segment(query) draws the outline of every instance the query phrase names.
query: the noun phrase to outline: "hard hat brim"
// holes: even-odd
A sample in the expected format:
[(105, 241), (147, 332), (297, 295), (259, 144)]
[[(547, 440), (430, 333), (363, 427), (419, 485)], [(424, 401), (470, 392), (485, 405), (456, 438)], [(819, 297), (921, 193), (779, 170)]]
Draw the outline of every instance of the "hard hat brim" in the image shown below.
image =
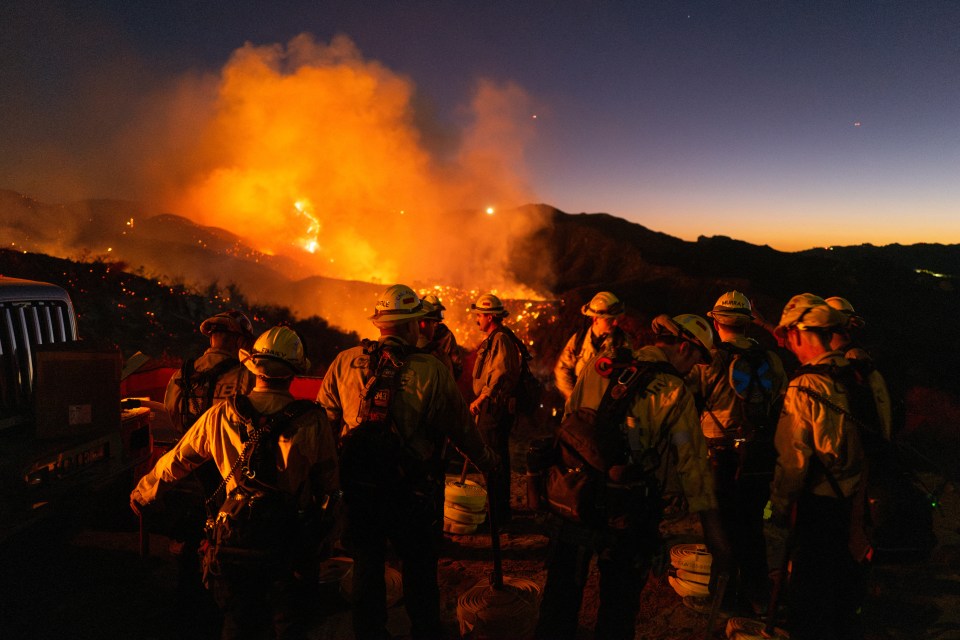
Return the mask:
[(386, 323), (388, 324), (397, 323), (409, 320), (413, 320), (421, 318), (429, 313), (424, 307), (419, 310), (411, 312), (402, 311), (396, 312), (386, 311), (374, 314), (368, 317), (369, 321), (377, 323)]
[(581, 306), (581, 314), (590, 317), (598, 317), (615, 318), (623, 316), (624, 312), (623, 310), (615, 311), (609, 311), (605, 312), (592, 309), (589, 305), (590, 304)]
[(499, 309), (484, 309), (471, 306), (470, 313), (484, 314), (496, 316), (501, 317), (505, 317), (509, 315), (509, 311), (503, 308)]
[(252, 354), (244, 349), (239, 349), (240, 360), (248, 370), (259, 376), (270, 378), (285, 378), (292, 377), (297, 374), (302, 374), (310, 369), (310, 362), (305, 357), (300, 366), (278, 357), (260, 354)]

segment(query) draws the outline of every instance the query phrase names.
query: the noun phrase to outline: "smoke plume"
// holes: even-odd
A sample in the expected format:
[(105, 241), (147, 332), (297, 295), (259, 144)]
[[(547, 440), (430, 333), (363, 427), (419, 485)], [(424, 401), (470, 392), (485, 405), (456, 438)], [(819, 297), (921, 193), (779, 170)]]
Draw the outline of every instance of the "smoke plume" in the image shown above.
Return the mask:
[(235, 52), (217, 79), (215, 93), (196, 80), (181, 85), (171, 99), (169, 112), (178, 114), (167, 139), (178, 140), (150, 159), (148, 166), (164, 208), (202, 224), (230, 229), (263, 253), (293, 257), (312, 275), (377, 283), (404, 281), (514, 290), (506, 267), (512, 240), (533, 230), (540, 222), (505, 212), (530, 199), (523, 180), (523, 145), (529, 137), (529, 97), (516, 85), (479, 81), (452, 150), (442, 153), (429, 148), (418, 126), (413, 82), (362, 55), (347, 37), (337, 37), (328, 45), (301, 34), (285, 46), (245, 46)]

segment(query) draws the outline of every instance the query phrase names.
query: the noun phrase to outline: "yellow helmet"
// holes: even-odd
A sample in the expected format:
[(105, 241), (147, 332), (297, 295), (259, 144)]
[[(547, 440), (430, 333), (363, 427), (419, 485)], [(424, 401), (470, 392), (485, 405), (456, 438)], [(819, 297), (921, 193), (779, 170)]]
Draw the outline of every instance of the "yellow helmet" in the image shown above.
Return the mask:
[(442, 321), (444, 318), (443, 312), (446, 308), (435, 294), (427, 294), (422, 298), (422, 302), (427, 312), (424, 318), (432, 319), (438, 321)]
[(837, 296), (825, 299), (827, 304), (841, 313), (847, 318), (847, 325), (852, 328), (858, 328), (865, 325), (865, 321), (855, 310), (851, 303), (847, 299)]
[(205, 336), (209, 336), (215, 332), (226, 332), (238, 334), (252, 340), (254, 336), (252, 324), (246, 315), (239, 311), (235, 310), (228, 310), (206, 319), (201, 323), (200, 328), (201, 333)]
[(586, 316), (601, 317), (618, 317), (624, 314), (624, 305), (613, 293), (606, 291), (601, 291), (592, 298), (589, 304), (582, 306), (581, 313)]
[(487, 293), (480, 296), (471, 306), (470, 311), (474, 313), (488, 314), (500, 317), (506, 317), (509, 313), (504, 307), (502, 301), (496, 296), (491, 293)]
[(239, 349), (239, 357), (242, 363), (251, 371), (257, 375), (268, 378), (288, 378), (297, 373), (303, 373), (310, 369), (310, 361), (305, 357), (302, 343), (298, 335), (288, 327), (273, 327), (258, 337), (251, 350)]
[(823, 329), (843, 326), (847, 320), (844, 315), (820, 297), (810, 293), (804, 293), (793, 296), (784, 308), (778, 327), (783, 329), (795, 326), (800, 330)]
[(375, 323), (395, 323), (419, 318), (425, 315), (427, 311), (419, 297), (410, 287), (402, 284), (395, 284), (386, 289), (379, 297), (375, 305), (374, 314), (368, 318)]
[(734, 290), (725, 293), (718, 298), (712, 310), (706, 314), (721, 324), (740, 326), (748, 324), (753, 319), (752, 306), (750, 300), (742, 293)]
[(694, 314), (682, 314), (671, 318), (664, 313), (653, 319), (652, 326), (654, 333), (659, 336), (671, 335), (693, 343), (702, 353), (706, 361), (710, 360), (714, 342), (712, 329), (704, 318)]

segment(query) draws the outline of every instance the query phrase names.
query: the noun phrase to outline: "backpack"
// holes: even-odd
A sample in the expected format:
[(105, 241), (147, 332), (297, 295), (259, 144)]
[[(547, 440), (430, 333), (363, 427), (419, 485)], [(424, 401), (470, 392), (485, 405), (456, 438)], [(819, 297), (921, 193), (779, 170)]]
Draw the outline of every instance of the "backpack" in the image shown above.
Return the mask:
[(545, 460), (551, 463), (546, 469), (543, 504), (547, 510), (571, 522), (593, 526), (603, 523), (613, 514), (607, 493), (608, 479), (615, 477), (643, 487), (644, 498), (652, 497), (651, 490), (656, 484), (651, 475), (657, 465), (647, 460), (631, 465), (626, 464), (628, 447), (620, 426), (634, 398), (643, 394), (658, 372), (665, 372), (680, 376), (673, 367), (666, 363), (624, 360), (619, 355), (616, 360), (605, 357), (597, 360), (597, 371), (606, 378), (617, 372), (617, 377), (610, 382), (597, 409), (581, 408), (565, 417), (557, 431), (553, 457)]
[[(184, 432), (194, 424), (199, 417), (213, 405), (217, 381), (222, 375), (240, 364), (239, 360), (235, 358), (227, 358), (208, 370), (199, 372), (194, 369), (195, 360), (187, 358), (183, 363), (180, 370), (180, 378), (176, 381), (180, 389), (179, 407), (181, 427)], [(195, 413), (194, 407), (199, 408)]]
[[(857, 560), (900, 558), (922, 559), (929, 556), (937, 541), (933, 532), (932, 509), (938, 503), (935, 494), (928, 490), (904, 460), (899, 446), (884, 437), (868, 378), (875, 368), (871, 360), (849, 360), (849, 365), (807, 365), (799, 368), (796, 374), (817, 373), (831, 377), (846, 393), (850, 408), (849, 412), (816, 392), (803, 387), (796, 387), (831, 410), (845, 415), (854, 423), (863, 448), (866, 461), (865, 478), (852, 502), (850, 550)], [(817, 455), (811, 460), (824, 474), (838, 498), (844, 498), (837, 480)]]
[(543, 385), (530, 369), (529, 363), (532, 359), (532, 356), (524, 343), (507, 327), (499, 327), (514, 343), (521, 353), (521, 367), (519, 380), (515, 392), (517, 413), (525, 415), (534, 414), (540, 405), (543, 392)]
[[(777, 372), (771, 364), (766, 348), (751, 340), (752, 344), (745, 349), (726, 342), (719, 343), (718, 348), (720, 355), (720, 377), (716, 384), (728, 384), (738, 400), (735, 405), (737, 433), (733, 435), (739, 440), (751, 441), (756, 438), (766, 441), (772, 441), (782, 400), (773, 394), (778, 385)], [(716, 387), (710, 390), (705, 399), (708, 403)], [(709, 405), (703, 409), (710, 411)]]
[[(242, 420), (241, 440), (245, 445), (230, 471), (207, 501), (208, 517), (201, 549), (204, 584), (209, 588), (212, 578), (252, 561), (263, 562), (279, 562), (292, 547), (292, 542), (298, 535), (301, 518), (295, 496), (280, 490), (278, 486), (277, 452), (279, 437), (289, 425), (310, 411), (318, 408), (317, 403), (306, 400), (294, 400), (278, 413), (267, 415), (258, 413), (244, 394), (227, 400)], [(237, 485), (218, 507), (216, 502), (230, 479), (235, 477)]]
[(345, 492), (364, 490), (378, 492), (393, 490), (422, 478), (427, 472), (425, 465), (407, 446), (390, 413), (391, 406), (401, 383), (400, 372), (413, 349), (405, 345), (388, 341), (381, 343), (365, 339), (362, 344), (364, 354), (368, 356), (368, 371), (370, 376), (361, 394), (362, 399), (358, 425), (345, 433), (340, 440), (340, 472), (341, 484)]

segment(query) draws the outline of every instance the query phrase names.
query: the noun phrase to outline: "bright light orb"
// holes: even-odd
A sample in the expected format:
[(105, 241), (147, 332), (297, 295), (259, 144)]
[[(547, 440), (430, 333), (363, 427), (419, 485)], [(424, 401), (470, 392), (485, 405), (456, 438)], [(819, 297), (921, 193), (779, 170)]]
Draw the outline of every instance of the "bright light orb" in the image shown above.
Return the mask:
[(495, 213), (495, 209), (492, 207), (487, 207), (485, 211), (487, 215), (492, 215)]

